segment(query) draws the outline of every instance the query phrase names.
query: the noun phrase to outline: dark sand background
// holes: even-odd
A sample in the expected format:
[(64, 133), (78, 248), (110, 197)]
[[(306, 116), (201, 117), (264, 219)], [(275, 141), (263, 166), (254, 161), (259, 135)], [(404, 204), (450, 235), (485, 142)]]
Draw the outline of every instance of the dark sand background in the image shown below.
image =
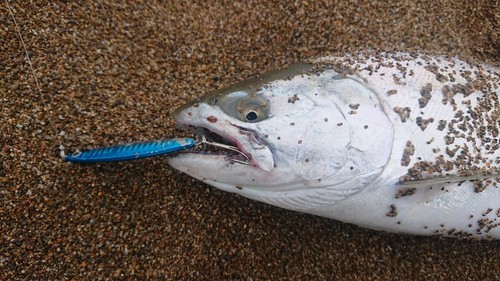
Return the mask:
[(62, 162), (58, 157), (59, 145), (72, 149), (178, 136), (170, 115), (176, 107), (211, 90), (301, 59), (370, 48), (384, 50), (413, 50), (430, 53), (457, 54), (462, 57), (499, 64), (499, 2), (494, 0), (474, 1), (361, 1), (274, 3), (266, 1), (219, 2), (147, 1), (10, 1), (10, 7), (19, 25), (40, 84), (41, 94), (37, 89), (6, 2), (2, 0), (0, 6), (0, 132), (0, 279), (146, 279), (227, 279), (260, 280), (264, 279), (417, 280), (500, 280), (500, 242), (469, 241), (388, 234), (364, 229), (335, 221), (283, 210), (216, 190), (171, 169), (163, 158), (124, 163), (80, 166)]

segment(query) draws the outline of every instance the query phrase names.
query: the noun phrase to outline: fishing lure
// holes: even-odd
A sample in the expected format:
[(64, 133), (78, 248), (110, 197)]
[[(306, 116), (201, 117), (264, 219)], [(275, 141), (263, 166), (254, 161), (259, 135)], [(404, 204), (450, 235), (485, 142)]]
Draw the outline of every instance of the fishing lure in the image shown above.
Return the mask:
[(62, 155), (63, 160), (71, 162), (87, 163), (111, 162), (132, 160), (174, 153), (191, 148), (197, 145), (197, 141), (191, 138), (172, 138), (174, 139), (159, 140), (144, 142), (119, 145), (114, 146), (97, 148), (75, 153), (68, 155)]
[(62, 159), (69, 162), (82, 163), (90, 163), (113, 162), (133, 160), (169, 154), (177, 153), (200, 145), (213, 146), (222, 150), (229, 150), (237, 153), (243, 157), (242, 160), (234, 158), (229, 161), (247, 165), (250, 160), (238, 147), (212, 141), (208, 141), (203, 135), (200, 141), (192, 138), (177, 138), (125, 144), (107, 147), (103, 147), (82, 151), (84, 152), (79, 151), (66, 156), (62, 151)]

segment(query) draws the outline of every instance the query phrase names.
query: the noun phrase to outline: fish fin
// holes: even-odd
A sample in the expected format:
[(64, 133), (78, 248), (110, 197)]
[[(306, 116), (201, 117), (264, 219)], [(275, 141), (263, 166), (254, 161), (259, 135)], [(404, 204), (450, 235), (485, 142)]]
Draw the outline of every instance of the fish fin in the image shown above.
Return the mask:
[(412, 180), (404, 181), (406, 180), (400, 180), (398, 183), (399, 186), (406, 188), (421, 188), (426, 187), (443, 184), (458, 183), (468, 181), (481, 181), (491, 179), (500, 179), (500, 173), (494, 173), (496, 174), (484, 175), (460, 176), (443, 176), (431, 178)]
[(363, 175), (363, 177), (355, 177), (340, 183), (332, 184), (325, 180), (320, 182), (318, 181), (313, 184), (309, 183), (307, 187), (289, 191), (277, 192), (265, 192), (259, 191), (258, 196), (252, 196), (254, 199), (284, 208), (304, 212), (310, 210), (322, 208), (334, 205), (336, 203), (354, 195), (361, 191), (372, 182), (374, 176), (378, 175), (380, 171), (378, 169), (377, 171)]
[(296, 211), (305, 212), (311, 209), (316, 209), (322, 206), (332, 205), (359, 191), (358, 189), (348, 190), (341, 190), (329, 189), (315, 188), (314, 191), (304, 192), (299, 191), (291, 192), (280, 192), (272, 196), (263, 196), (255, 199), (269, 204)]

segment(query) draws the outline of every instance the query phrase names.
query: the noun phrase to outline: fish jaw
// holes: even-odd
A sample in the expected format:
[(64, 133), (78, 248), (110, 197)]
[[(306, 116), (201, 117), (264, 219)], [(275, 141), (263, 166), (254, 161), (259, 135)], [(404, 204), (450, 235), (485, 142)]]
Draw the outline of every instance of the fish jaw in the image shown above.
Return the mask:
[[(230, 142), (235, 144), (250, 160), (249, 166), (268, 172), (272, 170), (274, 165), (273, 154), (269, 148), (260, 138), (255, 132), (243, 129), (240, 121), (225, 114), (217, 107), (212, 107), (205, 103), (199, 103), (179, 109), (174, 116), (178, 125), (185, 127), (204, 128)], [(208, 160), (207, 164), (212, 165), (215, 163), (224, 165), (231, 164), (243, 165), (230, 160), (232, 158), (222, 155), (209, 155), (205, 154), (196, 156), (191, 153), (187, 153), (187, 159), (192, 159), (196, 162)], [(175, 159), (171, 161), (175, 164)]]
[(239, 163), (232, 163), (228, 161), (226, 156), (219, 154), (205, 154), (183, 153), (168, 158), (169, 165), (183, 173), (226, 192), (238, 193), (249, 198), (246, 194), (252, 190), (258, 191), (265, 187), (264, 181), (272, 183), (277, 178), (273, 171), (268, 172), (264, 171), (257, 167), (249, 165), (243, 165)]

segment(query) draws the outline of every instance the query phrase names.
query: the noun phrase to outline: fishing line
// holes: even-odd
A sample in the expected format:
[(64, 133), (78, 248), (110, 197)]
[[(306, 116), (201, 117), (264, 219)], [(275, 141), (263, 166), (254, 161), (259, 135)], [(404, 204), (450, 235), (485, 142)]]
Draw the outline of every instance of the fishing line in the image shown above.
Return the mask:
[(15, 25), (17, 33), (19, 37), (23, 47), (25, 54), (25, 56), (31, 71), (35, 81), (37, 89), (44, 107), (44, 110), (47, 106), (47, 103), (46, 103), (39, 84), (36, 74), (32, 65), (32, 61), (31, 60), (25, 43), (19, 26), (15, 17), (9, 4), (9, 0), (5, 0), (6, 5), (10, 15)]

